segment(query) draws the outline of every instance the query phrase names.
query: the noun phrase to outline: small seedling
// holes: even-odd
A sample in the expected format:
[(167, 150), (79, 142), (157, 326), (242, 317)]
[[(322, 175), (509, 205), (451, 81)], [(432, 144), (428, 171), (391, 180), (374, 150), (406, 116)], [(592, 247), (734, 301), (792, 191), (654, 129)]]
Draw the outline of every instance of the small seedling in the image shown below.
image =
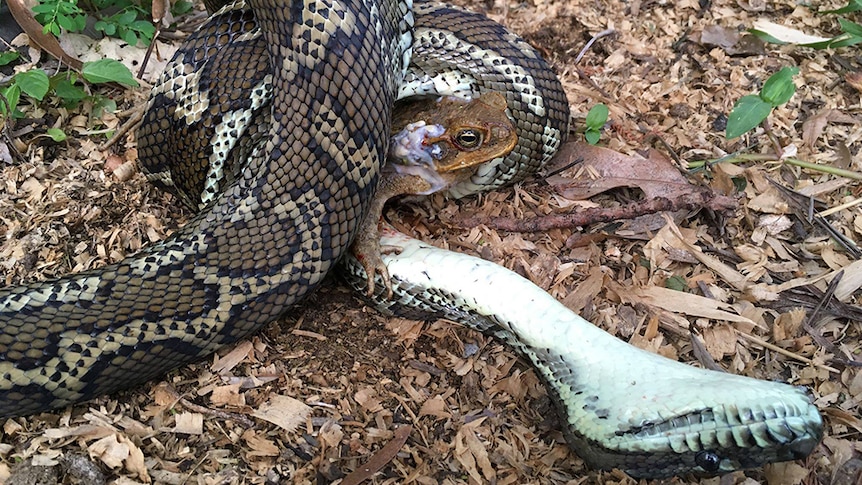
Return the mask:
[(764, 121), (774, 108), (784, 104), (790, 100), (796, 89), (796, 85), (792, 82), (792, 77), (800, 72), (798, 68), (785, 67), (773, 75), (764, 83), (760, 93), (745, 96), (739, 99), (734, 106), (728, 118), (726, 129), (726, 139), (732, 139), (738, 137), (754, 128)]
[(601, 130), (607, 121), (609, 116), (609, 111), (607, 106), (603, 104), (597, 104), (591, 108), (586, 117), (585, 124), (586, 128), (584, 134), (586, 139), (589, 144), (594, 145), (600, 140)]

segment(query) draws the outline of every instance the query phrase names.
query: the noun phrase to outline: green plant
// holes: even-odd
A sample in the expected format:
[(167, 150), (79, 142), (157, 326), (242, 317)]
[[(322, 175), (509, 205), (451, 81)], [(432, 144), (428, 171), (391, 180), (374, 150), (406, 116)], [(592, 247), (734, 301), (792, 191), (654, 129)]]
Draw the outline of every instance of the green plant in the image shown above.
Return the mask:
[[(839, 17), (838, 20), (841, 32), (839, 35), (829, 38), (809, 35), (799, 31), (767, 22), (756, 23), (754, 27), (748, 31), (767, 42), (778, 44), (795, 44), (805, 47), (820, 49), (840, 48), (862, 43), (862, 25)], [(818, 12), (822, 14), (844, 14), (862, 11), (862, 0), (850, 0), (847, 6), (837, 9)]]
[[(49, 94), (59, 99), (61, 103), (67, 106), (76, 105), (85, 99), (90, 98), (94, 100), (97, 107), (105, 105), (102, 101), (90, 96), (79, 84), (82, 80), (93, 84), (113, 82), (131, 86), (138, 86), (129, 69), (114, 59), (102, 59), (98, 61), (85, 63), (80, 75), (74, 72), (62, 72), (49, 77), (42, 69), (32, 69), (15, 74), (5, 86), (0, 86), (0, 95), (5, 99), (7, 103), (0, 103), (0, 115), (16, 117), (24, 116), (18, 109), (22, 94), (40, 102), (44, 100)], [(8, 64), (18, 56), (4, 56), (8, 59), (0, 59), (0, 65)]]
[(77, 0), (44, 0), (33, 6), (32, 10), (37, 21), (44, 26), (43, 32), (59, 36), (61, 28), (71, 32), (78, 32), (84, 29), (86, 25), (86, 16), (83, 10), (78, 7)]
[(726, 129), (726, 139), (732, 139), (738, 137), (754, 128), (764, 121), (774, 108), (788, 102), (797, 89), (791, 78), (799, 72), (798, 68), (784, 67), (778, 72), (774, 74), (766, 81), (758, 94), (744, 96), (736, 102), (728, 118)]
[(608, 107), (605, 105), (600, 103), (592, 107), (588, 113), (585, 120), (585, 138), (589, 144), (594, 145), (599, 141), (602, 129), (608, 119), (609, 113)]
[[(107, 36), (120, 38), (130, 45), (137, 45), (139, 41), (145, 45), (150, 45), (156, 28), (151, 20), (151, 6), (148, 0), (91, 0), (87, 1), (89, 12), (79, 7), (79, 0), (40, 0), (33, 8), (34, 16), (44, 27), (44, 32), (58, 36), (62, 30), (79, 33), (86, 25), (88, 13), (97, 18), (94, 28)], [(190, 1), (182, 0), (173, 4), (171, 11), (174, 16), (190, 11), (193, 5)], [(111, 15), (101, 15), (106, 11), (113, 11)]]

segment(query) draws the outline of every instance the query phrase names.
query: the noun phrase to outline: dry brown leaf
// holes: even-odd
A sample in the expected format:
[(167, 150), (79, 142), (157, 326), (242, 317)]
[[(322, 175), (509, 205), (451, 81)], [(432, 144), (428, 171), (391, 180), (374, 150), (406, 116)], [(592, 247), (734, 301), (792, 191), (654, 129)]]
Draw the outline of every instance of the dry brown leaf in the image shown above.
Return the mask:
[(614, 188), (623, 187), (639, 187), (644, 193), (646, 201), (658, 197), (674, 200), (697, 189), (680, 172), (670, 159), (657, 150), (650, 150), (647, 158), (630, 156), (608, 149), (583, 143), (571, 142), (563, 145), (554, 164), (562, 165), (578, 159), (583, 159), (582, 166), (592, 170), (581, 169), (574, 177), (551, 176), (545, 180), (555, 188), (561, 196), (574, 200), (585, 199)]
[(452, 414), (448, 411), (448, 407), (445, 402), (445, 401), (441, 395), (435, 395), (435, 396), (424, 401), (421, 406), (419, 412), (419, 416), (434, 416), (441, 419), (450, 418)]
[(114, 469), (123, 467), (130, 472), (136, 474), (138, 478), (147, 483), (151, 481), (144, 463), (143, 453), (133, 442), (121, 435), (113, 434), (97, 441), (88, 446), (88, 452), (91, 458), (98, 459), (110, 468)]
[(862, 260), (857, 260), (842, 268), (844, 272), (841, 280), (836, 286), (834, 294), (835, 298), (843, 302), (849, 302), (855, 293), (862, 285)]
[(709, 46), (711, 45), (719, 47), (729, 55), (735, 56), (742, 55), (758, 55), (765, 54), (765, 50), (763, 41), (756, 37), (749, 34), (741, 35), (737, 29), (712, 24), (704, 27), (700, 35), (700, 43)]
[[(464, 425), (459, 430), (455, 438), (455, 446), (454, 455), (470, 478), (472, 483), (484, 484), (486, 480), (492, 482), (496, 480), (496, 473), (489, 460), (487, 450), (476, 435), (475, 428), (481, 425), (485, 418), (480, 419)], [(484, 474), (485, 480), (481, 478)]]
[(837, 109), (827, 108), (818, 112), (813, 116), (808, 118), (802, 125), (802, 140), (808, 147), (813, 148), (818, 139), (821, 137), (826, 126), (830, 123), (859, 124), (859, 121), (855, 117)]
[(582, 282), (575, 287), (572, 292), (563, 299), (562, 303), (568, 308), (576, 313), (580, 312), (602, 291), (605, 275), (600, 266), (595, 266), (590, 269), (589, 276)]
[(753, 211), (771, 214), (787, 214), (791, 212), (786, 200), (776, 189), (770, 188), (769, 190), (760, 193), (748, 201), (746, 207)]
[(330, 448), (336, 447), (340, 444), (344, 434), (342, 427), (334, 420), (327, 420), (320, 429), (318, 433), (318, 437), (324, 445)]
[(275, 394), (270, 396), (269, 400), (251, 414), (254, 416), (274, 424), (289, 432), (293, 431), (301, 424), (303, 424), (308, 416), (312, 411), (310, 407), (304, 403), (288, 396)]
[(203, 433), (203, 415), (199, 413), (183, 412), (174, 416), (175, 420), (175, 425), (173, 432), (178, 433), (195, 435), (199, 435)]
[(243, 340), (234, 347), (229, 353), (222, 357), (220, 357), (216, 354), (214, 358), (215, 360), (211, 368), (212, 372), (219, 374), (229, 373), (234, 367), (251, 355), (254, 349), (251, 341), (247, 340)]
[(385, 324), (386, 328), (396, 335), (396, 342), (408, 348), (412, 346), (414, 342), (418, 339), (424, 326), (424, 322), (415, 320), (411, 320), (400, 318), (393, 318), (387, 320)]
[(222, 386), (217, 386), (212, 389), (212, 393), (209, 400), (215, 405), (243, 406), (246, 404), (245, 395), (239, 392), (242, 386), (241, 381), (233, 384)]
[(30, 203), (37, 201), (41, 199), (45, 190), (45, 186), (36, 179), (31, 176), (21, 183), (20, 188), (28, 194), (27, 198)]
[(372, 387), (366, 387), (357, 391), (354, 395), (354, 400), (364, 409), (369, 412), (374, 413), (381, 411), (383, 408), (379, 397), (376, 390)]
[(252, 429), (249, 429), (242, 433), (242, 437), (251, 450), (248, 454), (253, 457), (258, 457), (279, 456), (281, 451), (277, 445), (270, 440), (263, 436), (262, 436)]
[(70, 437), (79, 437), (86, 440), (102, 438), (116, 433), (115, 429), (96, 425), (82, 425), (73, 427), (54, 428), (48, 429), (43, 432), (43, 436), (50, 439), (58, 439)]
[(392, 460), (403, 446), (412, 431), (412, 426), (408, 425), (397, 428), (394, 432), (393, 438), (377, 452), (363, 465), (358, 468), (343, 479), (342, 485), (358, 485), (369, 478)]
[(719, 324), (707, 328), (703, 330), (703, 338), (705, 347), (711, 356), (716, 360), (720, 360), (727, 356), (736, 354), (736, 349), (737, 339), (736, 334), (731, 326), (726, 324)]
[(849, 72), (845, 74), (845, 81), (857, 91), (862, 93), (862, 72)]
[(764, 466), (764, 473), (767, 479), (767, 483), (771, 483), (785, 485), (798, 485), (809, 475), (809, 471), (805, 468), (794, 462), (784, 462), (769, 464)]
[(23, 0), (7, 0), (7, 4), (10, 12), (18, 24), (27, 34), (32, 41), (42, 49), (69, 66), (75, 70), (80, 71), (82, 67), (81, 61), (67, 54), (59, 44), (54, 36), (44, 32), (43, 26), (36, 21), (30, 9)]
[(735, 309), (732, 305), (698, 295), (655, 286), (649, 287), (633, 288), (630, 293), (634, 299), (629, 301), (637, 302), (672, 312), (686, 315), (703, 317), (719, 321), (737, 322), (755, 326), (759, 326), (752, 320), (735, 313)]

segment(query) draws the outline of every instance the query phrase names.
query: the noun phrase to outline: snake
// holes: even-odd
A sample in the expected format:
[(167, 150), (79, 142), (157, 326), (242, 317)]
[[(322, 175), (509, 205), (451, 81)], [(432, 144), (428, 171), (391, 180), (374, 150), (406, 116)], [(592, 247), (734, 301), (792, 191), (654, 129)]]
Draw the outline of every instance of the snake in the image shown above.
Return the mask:
[[(511, 184), (538, 172), (568, 136), (569, 106), (557, 77), (531, 46), (495, 22), (452, 6), (410, 0), (249, 0), (224, 7), (186, 42), (151, 94), (144, 126), (138, 132), (139, 153), (155, 182), (188, 196), (184, 201), (199, 212), (175, 234), (121, 261), (96, 270), (0, 289), (0, 417), (20, 416), (62, 407), (136, 386), (248, 336), (276, 318), (318, 286), (339, 261), (345, 260), (358, 288), (369, 279), (346, 253), (371, 202), (388, 149), (393, 107), (399, 98), (448, 94), (466, 98), (490, 91), (503, 93), (520, 140), (508, 155), (486, 162), (446, 189), (454, 198)], [(382, 297), (383, 283), (374, 292), (384, 310), (426, 318), (447, 317), (504, 339), (537, 368), (565, 419), (564, 433), (577, 454), (596, 469), (619, 468), (636, 477), (661, 477), (690, 472), (712, 474), (807, 456), (822, 436), (822, 418), (804, 390), (789, 385), (700, 370), (634, 349), (597, 329), (518, 276), (493, 264), (384, 233), (384, 243), (402, 250), (384, 255), (395, 297)]]

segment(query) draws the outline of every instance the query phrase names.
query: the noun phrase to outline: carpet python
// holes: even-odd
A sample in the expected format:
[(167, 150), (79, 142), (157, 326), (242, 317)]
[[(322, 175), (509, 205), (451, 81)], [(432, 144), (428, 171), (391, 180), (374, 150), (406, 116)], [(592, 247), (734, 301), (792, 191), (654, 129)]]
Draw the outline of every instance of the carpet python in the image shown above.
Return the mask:
[[(489, 19), (454, 8), (425, 2), (357, 0), (309, 0), (284, 3), (273, 0), (251, 0), (222, 10), (187, 42), (152, 94), (146, 123), (139, 133), (139, 152), (154, 181), (176, 192), (200, 213), (168, 239), (106, 268), (58, 279), (0, 290), (0, 416), (17, 416), (60, 407), (142, 383), (253, 333), (311, 291), (346, 252), (372, 197), (387, 150), (392, 108), (397, 98), (446, 94), (469, 98), (489, 91), (503, 92), (520, 140), (510, 154), (482, 164), (472, 175), (447, 188), (456, 197), (518, 181), (537, 171), (553, 154), (568, 133), (568, 105), (555, 75), (529, 45)], [(527, 292), (516, 312), (504, 305), (487, 309), (485, 291), (456, 288), (428, 268), (423, 275), (404, 278), (401, 268), (391, 272), (400, 304), (415, 300), (414, 312), (451, 317), (504, 338), (535, 364), (567, 419), (566, 434), (578, 453), (595, 468), (622, 468), (635, 476), (663, 476), (690, 471), (713, 473), (804, 456), (819, 441), (823, 422), (803, 391), (784, 385), (655, 365), (657, 357), (617, 344), (619, 354), (589, 344), (614, 347), (548, 302), (549, 311)], [(489, 285), (508, 280), (518, 294), (523, 287), (490, 269), (474, 264), (469, 279), (448, 267), (463, 282)], [(643, 376), (643, 369), (662, 369), (660, 386), (643, 379), (625, 384), (626, 375)], [(397, 257), (419, 268), (418, 251), (405, 246)], [(537, 318), (547, 324), (532, 331), (527, 323)], [(607, 362), (616, 362), (619, 373), (602, 370)], [(751, 390), (731, 395), (742, 384)], [(707, 390), (692, 388), (692, 379)]]

